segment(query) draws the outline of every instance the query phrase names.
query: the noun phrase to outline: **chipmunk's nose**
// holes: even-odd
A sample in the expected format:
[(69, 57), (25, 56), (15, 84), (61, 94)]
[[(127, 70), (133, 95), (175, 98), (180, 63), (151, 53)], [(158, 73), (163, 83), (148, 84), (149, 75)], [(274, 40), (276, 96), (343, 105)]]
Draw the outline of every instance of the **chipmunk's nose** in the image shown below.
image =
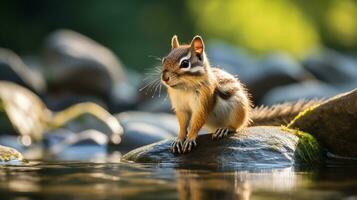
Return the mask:
[(171, 79), (170, 78), (167, 71), (165, 69), (162, 73), (162, 77), (161, 77), (163, 81), (167, 82)]

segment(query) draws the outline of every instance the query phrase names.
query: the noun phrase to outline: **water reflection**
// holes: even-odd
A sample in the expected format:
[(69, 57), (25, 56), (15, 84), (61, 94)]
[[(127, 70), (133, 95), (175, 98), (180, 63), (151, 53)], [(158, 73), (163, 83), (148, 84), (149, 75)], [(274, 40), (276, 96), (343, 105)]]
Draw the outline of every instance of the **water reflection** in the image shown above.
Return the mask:
[(224, 171), (208, 170), (203, 166), (199, 169), (192, 170), (186, 169), (177, 169), (160, 165), (145, 165), (130, 163), (112, 163), (46, 162), (31, 162), (25, 166), (9, 166), (0, 168), (0, 193), (4, 198), (25, 197), (29, 199), (50, 199), (54, 197), (70, 199), (89, 199), (93, 198), (108, 199), (211, 199), (239, 199), (243, 200), (254, 199), (312, 199), (336, 199), (357, 197), (357, 193), (354, 189), (357, 185), (357, 174), (354, 167), (348, 168), (330, 168), (313, 171), (298, 172), (291, 168), (254, 171)]

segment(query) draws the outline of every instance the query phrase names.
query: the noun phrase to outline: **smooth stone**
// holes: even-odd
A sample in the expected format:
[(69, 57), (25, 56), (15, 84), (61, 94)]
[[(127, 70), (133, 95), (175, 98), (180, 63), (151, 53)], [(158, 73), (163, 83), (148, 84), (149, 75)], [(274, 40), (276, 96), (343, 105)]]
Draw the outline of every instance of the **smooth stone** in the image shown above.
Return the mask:
[(44, 61), (48, 68), (49, 79), (51, 86), (57, 89), (77, 92), (87, 94), (93, 94), (109, 98), (111, 95), (112, 89), (116, 84), (125, 80), (125, 74), (123, 65), (117, 57), (110, 50), (91, 39), (79, 33), (69, 30), (57, 30), (47, 38), (44, 51), (45, 52)]
[(267, 55), (264, 59), (260, 60), (255, 70), (255, 79), (250, 83), (248, 83), (248, 88), (252, 95), (256, 103), (261, 103), (267, 92), (273, 89), (287, 85), (301, 83), (308, 81), (312, 81), (316, 80), (314, 76), (306, 70), (295, 60), (287, 54), (278, 52)]
[(309, 71), (322, 81), (332, 84), (336, 85), (343, 84), (348, 84), (354, 82), (356, 82), (357, 78), (357, 59), (353, 57), (346, 55), (340, 53), (330, 49), (325, 49), (319, 52), (315, 52), (307, 57), (303, 62), (303, 66)]
[(137, 105), (141, 103), (143, 99), (140, 99), (140, 91), (141, 84), (146, 77), (145, 76), (145, 75), (139, 73), (133, 70), (128, 69), (127, 68), (126, 73), (127, 78), (125, 80), (114, 85), (111, 92), (110, 101), (108, 106), (111, 113), (117, 113), (129, 110), (133, 110), (136, 109)]
[(9, 81), (16, 83), (31, 90), (37, 94), (41, 94), (45, 92), (47, 87), (44, 79), (40, 71), (29, 68), (19, 56), (12, 51), (8, 49), (0, 48), (0, 80)]
[(328, 151), (339, 156), (357, 158), (357, 93), (357, 89), (355, 89), (350, 92), (338, 95), (317, 106), (315, 106), (302, 112), (290, 123), (288, 127), (301, 130), (309, 133), (316, 137), (321, 144), (323, 146), (328, 149)]
[(215, 67), (221, 68), (234, 75), (238, 75), (243, 82), (248, 83), (252, 82), (255, 78), (256, 74), (256, 70), (257, 60), (248, 54), (238, 47), (234, 46), (222, 41), (211, 41), (213, 42), (208, 42), (207, 47), (207, 55), (209, 55), (210, 64)]
[(152, 112), (156, 113), (159, 112), (172, 113), (172, 107), (169, 98), (166, 93), (160, 96), (161, 97), (154, 96), (150, 96), (150, 98), (146, 98), (139, 106), (138, 104), (138, 110), (144, 111), (147, 112)]
[(58, 130), (52, 133), (50, 133), (46, 136), (45, 141), (47, 151), (45, 157), (46, 159), (57, 160), (88, 160), (92, 159), (97, 155), (105, 155), (109, 139), (107, 135), (103, 133), (96, 130), (91, 129), (76, 133), (66, 130)]
[(108, 106), (102, 99), (95, 96), (81, 95), (74, 93), (69, 92), (65, 93), (61, 93), (51, 94), (46, 95), (43, 99), (48, 108), (54, 111), (59, 111), (67, 108), (78, 103), (88, 102), (92, 102), (97, 104), (105, 108), (106, 107)]
[(16, 149), (0, 145), (0, 165), (3, 164), (19, 164), (25, 161), (21, 153), (16, 150)]
[(122, 141), (116, 149), (123, 152), (127, 152), (136, 148), (146, 145), (165, 139), (171, 138), (172, 134), (161, 128), (150, 124), (140, 123), (132, 123), (129, 125), (124, 126), (124, 133), (122, 136)]
[(261, 104), (266, 92), (276, 87), (286, 85), (303, 82), (309, 80), (315, 80), (315, 77), (301, 66), (297, 61), (287, 54), (280, 52), (271, 53), (262, 59), (258, 60), (251, 57), (239, 48), (220, 42), (215, 42), (208, 45), (208, 53), (212, 66), (218, 65), (218, 67), (223, 69), (236, 76), (246, 85), (252, 95), (255, 104)]
[(175, 116), (171, 114), (162, 113), (158, 113), (134, 112), (126, 112), (115, 115), (120, 122), (124, 129), (124, 133), (122, 136), (122, 141), (119, 145), (117, 149), (124, 152), (127, 152), (138, 147), (150, 144), (161, 140), (166, 139), (173, 137), (176, 133), (178, 129), (178, 124)]
[(303, 99), (321, 99), (330, 97), (335, 95), (341, 92), (339, 89), (325, 83), (317, 81), (308, 81), (308, 82), (293, 84), (278, 87), (274, 88), (268, 92), (267, 92), (262, 101), (262, 104), (267, 105), (273, 105), (278, 103), (296, 101)]
[(177, 120), (175, 115), (173, 114), (161, 113), (155, 113), (136, 111), (132, 111), (128, 112), (123, 112), (119, 114), (115, 115), (122, 125), (125, 126), (131, 123), (144, 123), (159, 127), (165, 130), (171, 134), (171, 135), (175, 135), (179, 128)]
[(223, 139), (216, 141), (211, 139), (211, 134), (200, 135), (197, 139), (197, 145), (191, 153), (180, 155), (175, 155), (170, 152), (170, 146), (174, 139), (168, 139), (136, 149), (124, 155), (122, 159), (141, 163), (155, 163), (168, 164), (180, 167), (187, 167), (197, 165), (204, 165), (208, 167), (213, 167), (239, 169), (276, 168), (293, 166), (299, 164), (309, 164), (319, 162), (321, 153), (318, 144), (310, 135), (293, 130), (284, 129), (280, 127), (249, 127), (244, 131)]

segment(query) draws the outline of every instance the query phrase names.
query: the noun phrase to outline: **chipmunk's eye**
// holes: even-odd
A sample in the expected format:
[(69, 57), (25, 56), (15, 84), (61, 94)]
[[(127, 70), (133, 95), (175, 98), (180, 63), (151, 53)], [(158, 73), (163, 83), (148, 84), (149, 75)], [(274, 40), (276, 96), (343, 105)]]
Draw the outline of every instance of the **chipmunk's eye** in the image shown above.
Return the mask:
[(182, 60), (180, 64), (180, 68), (186, 68), (190, 67), (190, 63), (189, 60), (185, 59), (186, 60)]

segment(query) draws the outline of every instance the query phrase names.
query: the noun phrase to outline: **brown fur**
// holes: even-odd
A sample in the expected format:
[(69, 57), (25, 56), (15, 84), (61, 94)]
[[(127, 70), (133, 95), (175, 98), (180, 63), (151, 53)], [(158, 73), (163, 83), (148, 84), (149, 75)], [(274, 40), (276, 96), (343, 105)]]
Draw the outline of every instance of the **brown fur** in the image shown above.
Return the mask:
[(250, 126), (276, 125), (277, 126), (282, 125), (286, 125), (301, 112), (311, 107), (319, 104), (323, 102), (325, 100), (320, 99), (317, 99), (313, 100), (300, 100), (296, 102), (289, 102), (275, 105), (271, 106), (262, 106), (252, 109), (251, 116), (252, 124), (251, 122)]
[[(171, 103), (178, 119), (180, 127), (178, 138), (180, 140), (187, 140), (194, 141), (200, 129), (205, 125), (212, 132), (219, 128), (228, 128), (231, 130), (237, 130), (247, 125), (249, 121), (250, 102), (246, 91), (241, 83), (235, 77), (220, 69), (216, 68), (211, 68), (204, 51), (204, 46), (202, 38), (198, 36), (194, 37), (190, 45), (180, 45), (176, 36), (172, 37), (172, 51), (163, 59), (162, 66), (162, 81), (167, 88)], [(185, 65), (180, 64), (185, 63)]]

